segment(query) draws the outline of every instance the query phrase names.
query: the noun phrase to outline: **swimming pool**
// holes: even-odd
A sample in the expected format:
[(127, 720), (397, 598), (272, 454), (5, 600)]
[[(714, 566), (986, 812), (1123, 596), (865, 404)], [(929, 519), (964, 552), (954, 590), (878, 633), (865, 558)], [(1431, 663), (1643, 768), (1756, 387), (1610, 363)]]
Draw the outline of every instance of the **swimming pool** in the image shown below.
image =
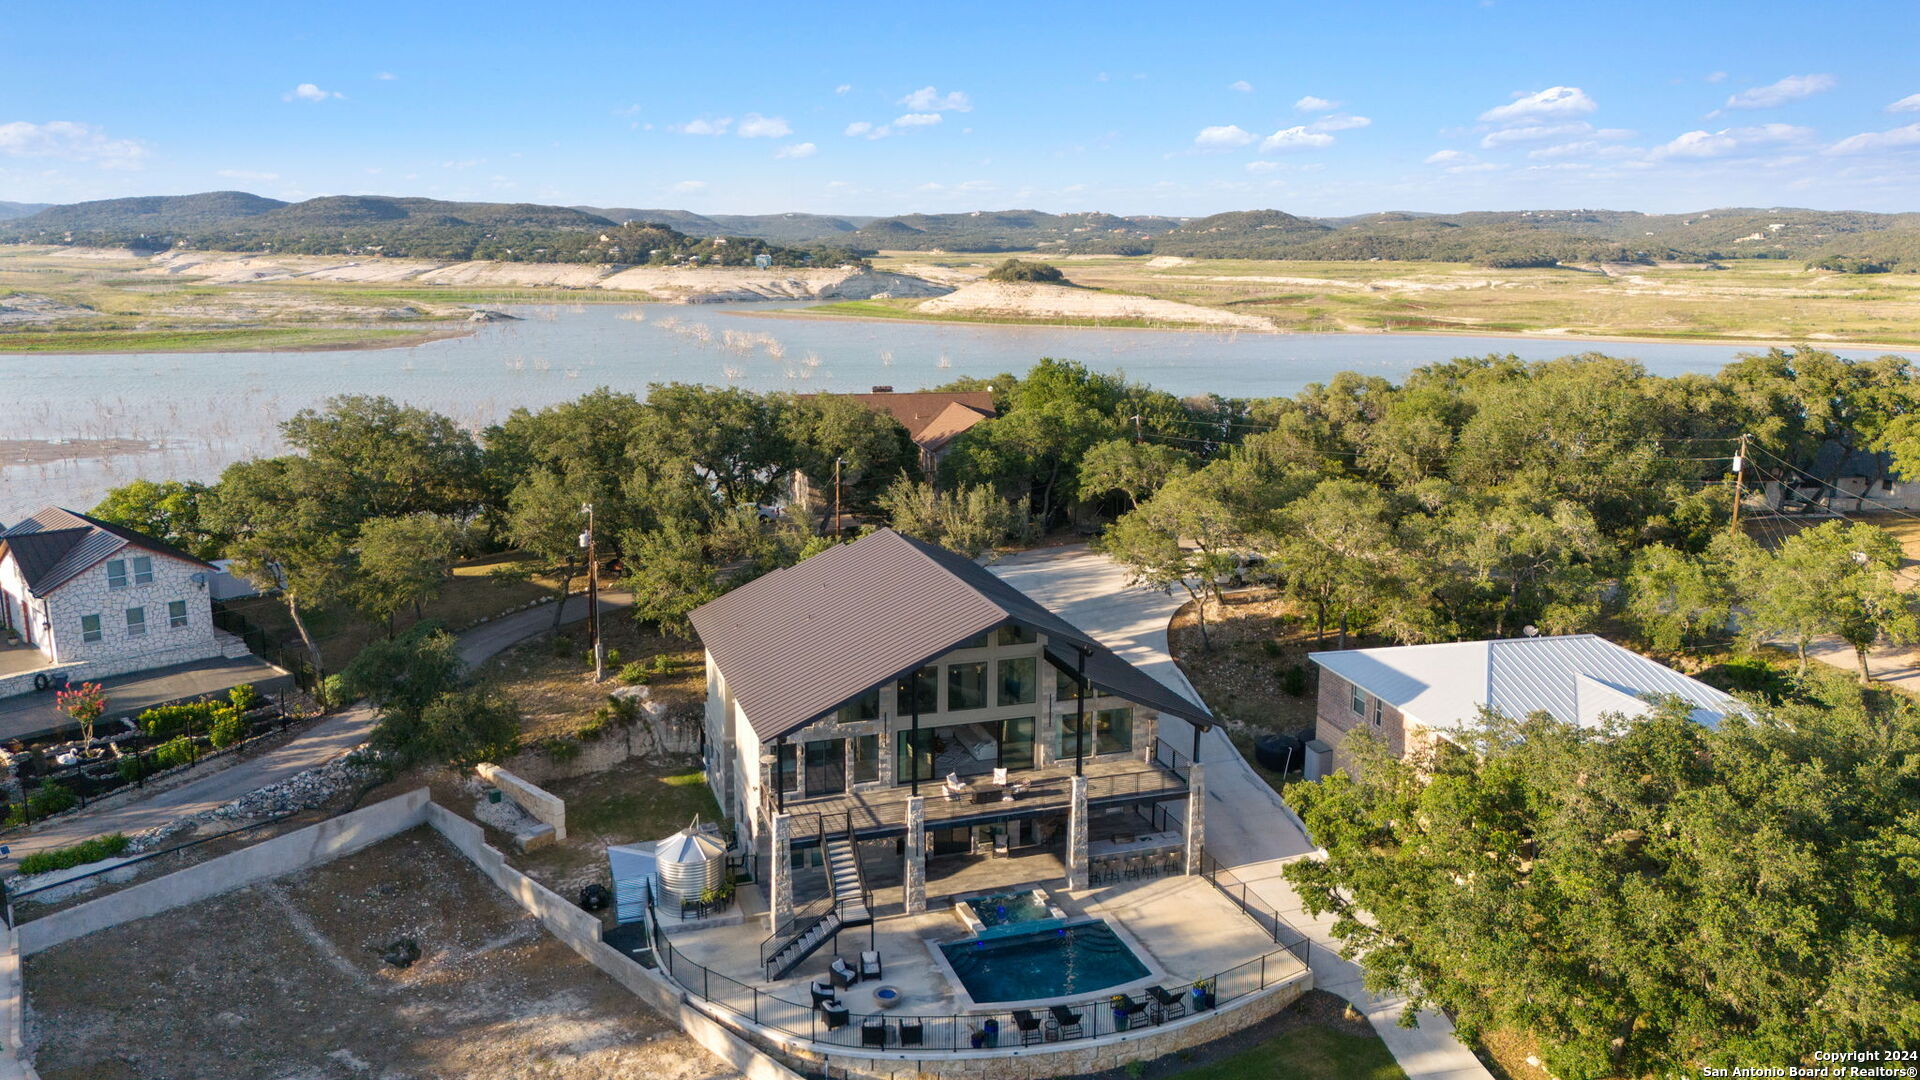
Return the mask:
[(972, 909), (982, 926), (990, 928), (1043, 920), (1050, 916), (1044, 894), (1036, 890), (997, 894), (972, 898), (964, 902)]
[(1086, 994), (1146, 977), (1148, 968), (1104, 921), (1094, 920), (1027, 933), (972, 938), (939, 946), (967, 993), (977, 1003), (1008, 1002)]

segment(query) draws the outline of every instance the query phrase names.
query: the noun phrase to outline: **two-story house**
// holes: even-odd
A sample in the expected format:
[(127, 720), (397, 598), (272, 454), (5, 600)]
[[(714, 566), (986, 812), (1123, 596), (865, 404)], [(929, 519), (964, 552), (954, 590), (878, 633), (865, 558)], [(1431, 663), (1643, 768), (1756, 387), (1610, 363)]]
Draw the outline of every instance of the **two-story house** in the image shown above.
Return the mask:
[(138, 531), (51, 506), (0, 532), (0, 631), (18, 642), (9, 652), (31, 649), (37, 653), (0, 671), (0, 696), (32, 690), (36, 681), (57, 672), (79, 681), (244, 653), (244, 646), (213, 628), (208, 580), (214, 569), (205, 562)]
[(1139, 810), (1139, 819), (1177, 836), (1190, 873), (1198, 866), (1204, 786), (1196, 751), (1210, 714), (977, 564), (957, 554), (884, 529), (743, 585), (691, 614), (706, 651), (708, 689), (704, 754), (710, 787), (765, 871), (770, 921), (776, 936), (794, 920), (793, 871), (821, 859), (837, 881), (858, 879), (861, 859), (895, 860), (908, 912), (926, 909), (928, 860), (998, 850), (1056, 853), (1070, 888), (1087, 885), (1090, 817)]

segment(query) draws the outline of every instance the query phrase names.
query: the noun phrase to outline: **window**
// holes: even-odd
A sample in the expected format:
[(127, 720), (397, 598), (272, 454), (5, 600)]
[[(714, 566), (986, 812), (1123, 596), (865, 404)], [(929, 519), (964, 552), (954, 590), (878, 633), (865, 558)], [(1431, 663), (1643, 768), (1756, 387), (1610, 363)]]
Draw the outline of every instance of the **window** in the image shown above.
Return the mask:
[(132, 570), (132, 582), (136, 585), (150, 584), (153, 580), (152, 561), (150, 557), (136, 557), (131, 560)]
[(139, 637), (144, 635), (146, 631), (146, 623), (144, 607), (127, 608), (125, 613), (128, 637)]
[(1131, 751), (1133, 744), (1133, 710), (1129, 707), (1099, 710), (1095, 715), (1095, 752), (1099, 754), (1122, 753)]
[(1383, 705), (1380, 699), (1374, 698), (1372, 704), (1372, 722), (1374, 726), (1381, 726), (1383, 718)]
[(95, 614), (82, 616), (80, 620), (82, 642), (97, 642), (102, 640), (103, 634), (100, 614)]
[(185, 628), (188, 624), (188, 610), (186, 601), (182, 600), (169, 601), (168, 608), (169, 626), (173, 629)]
[(808, 796), (840, 793), (845, 791), (846, 744), (844, 739), (809, 741), (805, 745), (805, 789)]
[(874, 734), (856, 736), (852, 741), (854, 758), (853, 767), (853, 782), (857, 784), (878, 781), (879, 736)]
[(948, 665), (948, 679), (947, 712), (982, 708), (987, 706), (987, 664), (983, 661)]
[(896, 736), (896, 748), (895, 783), (900, 784), (908, 783), (917, 776), (922, 782), (934, 779), (933, 730), (922, 728), (917, 733), (911, 729), (897, 731)]
[(869, 690), (842, 707), (836, 715), (839, 723), (853, 723), (877, 719), (880, 715), (879, 687)]
[(1034, 763), (1035, 717), (1021, 717), (1003, 721), (999, 746), (999, 765), (1009, 769), (1031, 769)]
[(1032, 628), (1016, 624), (1008, 624), (1000, 628), (997, 633), (998, 644), (1002, 646), (1010, 646), (1034, 643), (1037, 639), (1035, 632)]
[(1037, 690), (1037, 657), (1001, 659), (997, 664), (998, 682), (998, 706), (1008, 706), (1035, 703)]
[(1350, 700), (1353, 713), (1358, 716), (1365, 716), (1367, 696), (1359, 687), (1350, 686)]
[(912, 675), (898, 680), (897, 689), (897, 713), (904, 716), (917, 712), (921, 715), (938, 711), (938, 668), (932, 664), (920, 669)]
[(958, 650), (987, 648), (990, 643), (990, 632), (984, 632), (961, 642), (953, 648)]
[(776, 745), (776, 756), (775, 779), (776, 790), (783, 792), (792, 792), (797, 790), (796, 747), (789, 743)]
[[(1078, 695), (1078, 684), (1074, 675), (1071, 671), (1050, 664), (1055, 673), (1056, 693), (1056, 700), (1064, 702), (1075, 700)], [(1094, 692), (1090, 686), (1088, 692), (1089, 696), (1093, 696)]]
[(125, 560), (107, 560), (106, 567), (109, 589), (122, 589), (128, 586), (127, 566)]

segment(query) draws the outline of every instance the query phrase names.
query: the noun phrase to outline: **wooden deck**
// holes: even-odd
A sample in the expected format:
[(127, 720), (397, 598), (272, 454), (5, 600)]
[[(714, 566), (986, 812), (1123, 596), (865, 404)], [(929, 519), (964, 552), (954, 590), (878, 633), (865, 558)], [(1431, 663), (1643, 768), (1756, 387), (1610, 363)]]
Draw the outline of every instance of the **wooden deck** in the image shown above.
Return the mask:
[[(969, 794), (948, 797), (941, 779), (920, 783), (928, 828), (947, 828), (1068, 812), (1071, 802), (1072, 762), (1050, 768), (1015, 771), (1009, 778), (1026, 789), (1009, 801), (988, 777), (973, 777)], [(850, 823), (857, 836), (871, 838), (903, 834), (910, 788), (902, 785), (807, 799), (788, 797), (784, 811), (793, 817), (791, 836), (796, 847), (811, 843), (821, 834), (842, 835)], [(1184, 777), (1163, 765), (1130, 760), (1085, 763), (1090, 806), (1112, 806), (1152, 802), (1183, 796), (1188, 789)], [(772, 814), (774, 804), (763, 808)]]

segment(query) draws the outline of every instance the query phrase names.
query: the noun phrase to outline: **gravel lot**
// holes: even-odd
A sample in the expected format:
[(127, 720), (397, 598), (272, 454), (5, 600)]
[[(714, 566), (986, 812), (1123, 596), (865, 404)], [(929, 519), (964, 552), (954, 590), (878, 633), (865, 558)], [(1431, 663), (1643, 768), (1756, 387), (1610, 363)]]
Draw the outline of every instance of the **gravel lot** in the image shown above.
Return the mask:
[[(28, 1038), (43, 1080), (426, 1080), (430, 1078), (581, 1080), (633, 1075), (655, 1080), (698, 1080), (736, 1075), (626, 991), (552, 939), (431, 831), (421, 827), (326, 866), (57, 947), (27, 960)], [(402, 936), (418, 941), (422, 957), (405, 970), (387, 965), (380, 954)]]

